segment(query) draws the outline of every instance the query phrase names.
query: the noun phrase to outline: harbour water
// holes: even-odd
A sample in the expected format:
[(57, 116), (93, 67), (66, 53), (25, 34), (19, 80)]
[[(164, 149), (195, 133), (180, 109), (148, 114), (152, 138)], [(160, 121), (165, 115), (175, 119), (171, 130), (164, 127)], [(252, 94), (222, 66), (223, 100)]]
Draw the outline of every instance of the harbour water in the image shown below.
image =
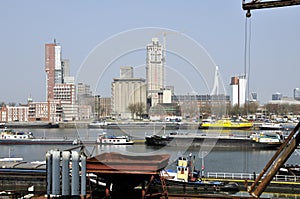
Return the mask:
[[(104, 152), (119, 152), (124, 154), (133, 155), (171, 154), (170, 162), (167, 169), (175, 169), (175, 163), (178, 157), (182, 155), (190, 155), (195, 156), (195, 166), (199, 169), (204, 168), (204, 172), (247, 173), (260, 173), (261, 171), (277, 150), (254, 150), (246, 148), (242, 148), (239, 150), (219, 150), (221, 149), (215, 150), (213, 146), (209, 148), (194, 147), (190, 148), (187, 142), (184, 147), (171, 147), (167, 146), (161, 147), (151, 147), (147, 146), (141, 142), (142, 143), (131, 145), (122, 145), (118, 146), (110, 145), (86, 145), (87, 151), (93, 155)], [(44, 161), (46, 152), (52, 149), (66, 150), (75, 146), (73, 145), (1, 145), (0, 157), (22, 157), (26, 162), (37, 161)], [(39, 138), (43, 137), (50, 138), (62, 138), (88, 140), (96, 140), (99, 134), (104, 132), (100, 129), (29, 129), (35, 137)], [(105, 130), (106, 134), (117, 135), (129, 135), (139, 140), (143, 140), (146, 134), (147, 135), (153, 134), (153, 130), (143, 130), (139, 129), (133, 130), (113, 130)], [(286, 163), (289, 164), (300, 164), (300, 151), (296, 150)], [(248, 131), (226, 131), (221, 133), (247, 135), (251, 132)], [(204, 133), (198, 130), (197, 130), (198, 133)], [(217, 133), (215, 132), (204, 132), (207, 133)], [(295, 195), (291, 198), (298, 198)], [(171, 133), (168, 131), (164, 133)]]

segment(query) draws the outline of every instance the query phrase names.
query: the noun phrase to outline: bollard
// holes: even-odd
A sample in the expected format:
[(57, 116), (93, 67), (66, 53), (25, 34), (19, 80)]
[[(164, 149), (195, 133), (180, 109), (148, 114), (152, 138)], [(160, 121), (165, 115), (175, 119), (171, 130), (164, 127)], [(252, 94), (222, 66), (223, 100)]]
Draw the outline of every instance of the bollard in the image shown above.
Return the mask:
[(78, 152), (74, 151), (72, 151), (72, 186), (71, 195), (74, 196), (79, 196), (79, 156)]
[(47, 195), (50, 196), (51, 192), (52, 176), (52, 154), (48, 151), (46, 154), (46, 166), (47, 182)]
[(52, 194), (56, 195), (60, 195), (60, 151), (53, 151), (52, 154)]
[(81, 155), (81, 194), (82, 196), (86, 196), (86, 157), (83, 155)]
[(62, 154), (62, 196), (70, 196), (70, 171), (69, 167), (70, 161), (70, 152), (68, 151), (63, 151)]

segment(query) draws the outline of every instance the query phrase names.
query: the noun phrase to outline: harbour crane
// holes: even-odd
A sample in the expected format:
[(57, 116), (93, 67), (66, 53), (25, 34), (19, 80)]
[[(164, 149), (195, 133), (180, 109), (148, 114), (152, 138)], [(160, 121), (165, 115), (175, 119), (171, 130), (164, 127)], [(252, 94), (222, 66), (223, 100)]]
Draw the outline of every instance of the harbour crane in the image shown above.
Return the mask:
[(300, 0), (283, 0), (265, 1), (253, 0), (249, 2), (247, 2), (244, 0), (243, 0), (242, 7), (243, 9), (247, 11), (246, 17), (251, 17), (250, 9), (251, 10), (257, 9), (272, 8), (280, 7), (291, 6), (300, 5)]
[[(278, 150), (264, 168), (252, 184), (251, 186), (248, 186), (247, 182), (245, 182), (248, 191), (253, 197), (259, 198), (262, 193), (267, 187), (275, 175), (288, 159), (299, 145), (300, 141), (300, 121), (289, 135), (287, 139), (282, 144)], [(243, 0), (242, 8), (247, 11), (246, 17), (251, 17), (250, 10), (256, 9), (271, 8), (289, 6), (300, 5), (300, 0), (288, 0), (266, 1), (253, 0), (247, 3)]]

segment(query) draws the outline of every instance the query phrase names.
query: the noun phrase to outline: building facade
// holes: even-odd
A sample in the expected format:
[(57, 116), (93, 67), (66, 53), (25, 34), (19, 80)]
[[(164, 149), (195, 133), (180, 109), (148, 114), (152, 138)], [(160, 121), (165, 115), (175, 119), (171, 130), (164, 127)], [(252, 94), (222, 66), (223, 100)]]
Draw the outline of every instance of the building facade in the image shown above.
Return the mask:
[(299, 88), (295, 88), (293, 92), (294, 96), (295, 101), (296, 100), (300, 100), (300, 89)]
[(243, 106), (246, 102), (246, 88), (247, 80), (245, 76), (236, 76), (231, 78), (231, 105), (233, 106), (238, 105), (239, 107)]
[(0, 108), (0, 116), (1, 122), (28, 122), (28, 110), (29, 110), (28, 106), (4, 106)]
[(272, 99), (273, 101), (280, 100), (282, 99), (283, 95), (281, 93), (277, 92), (273, 94), (272, 95)]
[(146, 88), (145, 79), (139, 78), (129, 78), (127, 79), (115, 78), (113, 79), (112, 88), (112, 102), (113, 108), (112, 106), (114, 116), (116, 117), (123, 118), (131, 118), (131, 113), (128, 107), (131, 104), (144, 103), (146, 108)]
[(60, 100), (49, 100), (46, 102), (30, 102), (28, 103), (29, 111), (28, 115), (29, 121), (41, 121), (58, 122), (62, 120), (62, 116), (63, 112), (62, 107)]
[(70, 76), (70, 64), (68, 59), (62, 59), (62, 49), (60, 45), (56, 43), (55, 39), (54, 42), (55, 43), (45, 44), (45, 70), (47, 74), (47, 80), (46, 84), (47, 90), (47, 103), (51, 106), (48, 109), (48, 118), (52, 121), (56, 121), (57, 117), (56, 108), (52, 107), (54, 102), (59, 101), (60, 105), (62, 109), (61, 120), (73, 120), (78, 118), (79, 111), (78, 105), (76, 105), (76, 87), (74, 77)]
[(62, 49), (60, 45), (56, 43), (55, 39), (54, 42), (55, 43), (45, 44), (45, 70), (47, 74), (46, 86), (47, 94), (47, 99), (53, 100), (54, 98), (54, 86), (57, 84), (62, 84), (65, 82), (64, 77), (68, 77), (69, 75), (69, 60), (65, 59), (62, 59)]
[(62, 116), (62, 120), (67, 121), (73, 121), (78, 119), (79, 117), (79, 107), (77, 103), (76, 102), (76, 89), (75, 84), (56, 84), (54, 87), (54, 100), (59, 100), (61, 104), (63, 113)]
[(172, 101), (173, 103), (177, 103), (180, 107), (181, 116), (184, 118), (199, 118), (201, 115), (206, 114), (225, 114), (226, 108), (226, 107), (230, 105), (230, 96), (221, 94), (219, 95), (180, 95), (172, 96)]
[(76, 89), (74, 84), (56, 84), (54, 87), (54, 94), (53, 99), (56, 100), (62, 100), (60, 101), (64, 104), (75, 104), (76, 100)]
[(146, 71), (147, 97), (152, 99), (151, 100), (152, 106), (157, 104), (158, 102), (158, 92), (162, 89), (164, 89), (165, 79), (165, 51), (164, 47), (160, 44), (158, 38), (152, 38), (152, 42), (151, 43), (147, 45), (146, 69)]

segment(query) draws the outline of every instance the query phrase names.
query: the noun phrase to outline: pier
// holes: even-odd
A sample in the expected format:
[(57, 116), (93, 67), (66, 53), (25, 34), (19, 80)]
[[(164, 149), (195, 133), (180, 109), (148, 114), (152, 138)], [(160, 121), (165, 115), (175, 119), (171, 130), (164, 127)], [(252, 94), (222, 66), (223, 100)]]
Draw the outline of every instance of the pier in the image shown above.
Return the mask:
[[(284, 193), (299, 193), (300, 189), (300, 176), (292, 175), (275, 175), (270, 184), (267, 188), (266, 191), (272, 192), (273, 191)], [(207, 174), (204, 179), (207, 180), (212, 180), (230, 182), (234, 182), (238, 184), (239, 184), (240, 190), (242, 190), (246, 191), (245, 184), (246, 183), (253, 183), (258, 176), (260, 174), (252, 173), (237, 173), (215, 172), (207, 172)]]
[[(29, 163), (21, 161), (12, 161), (14, 162), (9, 161), (5, 162), (0, 162), (0, 189), (4, 195), (9, 192), (13, 195), (25, 195), (31, 192), (37, 194), (37, 195), (45, 193), (46, 187), (46, 164), (43, 162)], [(27, 190), (32, 186), (33, 190)]]
[[(165, 166), (167, 157), (162, 156), (154, 161), (140, 157), (128, 161), (128, 156), (120, 156), (117, 154), (102, 154), (102, 155), (87, 159), (87, 175), (86, 190), (88, 190), (85, 198), (103, 198), (107, 194), (111, 194), (117, 198), (116, 194), (125, 194), (128, 192), (127, 188), (130, 188), (132, 194), (139, 199), (143, 193), (145, 198), (163, 196), (162, 190), (167, 190), (168, 198), (173, 199), (186, 198), (253, 198), (247, 195), (244, 184), (246, 180), (251, 184), (257, 176), (257, 174), (251, 173), (237, 173), (215, 172), (207, 172), (205, 177), (201, 180), (222, 181), (238, 183), (241, 192), (244, 192), (244, 196), (227, 195), (221, 192), (216, 192), (212, 193), (203, 191), (200, 187), (174, 186), (166, 186), (165, 188), (160, 185), (150, 186), (148, 182), (155, 176), (159, 178), (161, 169)], [(31, 194), (40, 198), (45, 197), (47, 184), (46, 169), (46, 162), (37, 162), (29, 163), (21, 161), (15, 161), (11, 162), (7, 162), (0, 162), (0, 190), (4, 192), (1, 196), (7, 195), (10, 198)], [(299, 193), (300, 189), (300, 176), (284, 175), (276, 175), (266, 190), (268, 192), (285, 193), (283, 194)], [(100, 182), (120, 184), (110, 191), (110, 186), (104, 184), (100, 185)], [(127, 159), (123, 159), (119, 157), (127, 157)], [(139, 162), (142, 164), (135, 164)], [(93, 178), (95, 181), (91, 182)], [(143, 164), (148, 166), (144, 167)], [(117, 157), (111, 157), (115, 155)], [(156, 192), (150, 192), (151, 190)]]

